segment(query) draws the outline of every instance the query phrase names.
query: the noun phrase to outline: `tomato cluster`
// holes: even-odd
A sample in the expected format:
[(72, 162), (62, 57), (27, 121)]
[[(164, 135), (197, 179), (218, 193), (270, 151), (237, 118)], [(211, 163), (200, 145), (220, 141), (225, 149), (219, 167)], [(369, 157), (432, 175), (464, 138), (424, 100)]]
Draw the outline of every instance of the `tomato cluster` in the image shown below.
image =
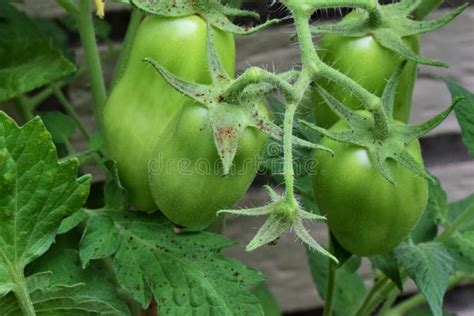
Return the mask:
[[(207, 109), (177, 91), (148, 64), (142, 62), (145, 57), (153, 59), (177, 77), (191, 82), (209, 84), (211, 80), (207, 59), (206, 36), (209, 27), (203, 19), (195, 15), (177, 18), (149, 16), (143, 21), (136, 36), (126, 70), (110, 96), (105, 107), (104, 125), (108, 154), (117, 161), (121, 179), (128, 190), (131, 202), (138, 210), (150, 212), (159, 209), (174, 223), (188, 227), (203, 227), (212, 222), (218, 210), (231, 207), (245, 192), (255, 175), (261, 153), (267, 137), (257, 129), (247, 128), (241, 138), (231, 174), (223, 174)], [(371, 255), (388, 251), (404, 239), (418, 220), (425, 206), (428, 194), (426, 181), (394, 161), (389, 161), (389, 169), (394, 176), (395, 186), (382, 176), (363, 146), (346, 145), (323, 137), (321, 144), (334, 151), (334, 157), (319, 151), (314, 154), (319, 166), (313, 180), (316, 200), (323, 213), (327, 214), (330, 230), (342, 246), (354, 254)], [(387, 81), (402, 61), (401, 57), (377, 43), (371, 35), (360, 37), (348, 37), (326, 34), (318, 45), (321, 59), (353, 79), (373, 94), (381, 96)], [(393, 116), (401, 125), (408, 121), (417, 65), (409, 63), (403, 71), (398, 85)], [(315, 89), (306, 100), (305, 107), (313, 109), (317, 125), (334, 131), (343, 131), (349, 127), (338, 119)], [(233, 35), (213, 28), (215, 35), (214, 42), (222, 63), (229, 75), (234, 74), (235, 48)], [(364, 108), (359, 100), (334, 82), (322, 81), (317, 83), (352, 110)], [(419, 144), (416, 140), (406, 144), (409, 153), (418, 163), (423, 164)], [(404, 38), (405, 44), (415, 52), (419, 50), (418, 36)]]
[[(139, 210), (150, 212), (159, 209), (173, 222), (186, 227), (205, 226), (214, 220), (219, 209), (231, 207), (245, 192), (256, 174), (258, 159), (267, 137), (256, 130), (248, 129), (244, 132), (234, 164), (236, 172), (223, 176), (208, 116), (208, 110), (174, 89), (155, 69), (142, 60), (147, 57), (156, 61), (179, 78), (196, 83), (210, 84), (211, 77), (208, 67), (206, 43), (207, 23), (200, 17), (195, 15), (177, 18), (150, 16), (144, 20), (138, 30), (124, 75), (113, 90), (105, 106), (104, 127), (108, 153), (117, 163), (121, 180), (128, 191), (131, 203)], [(213, 28), (215, 45), (224, 67), (230, 76), (234, 74), (235, 48), (233, 35)]]

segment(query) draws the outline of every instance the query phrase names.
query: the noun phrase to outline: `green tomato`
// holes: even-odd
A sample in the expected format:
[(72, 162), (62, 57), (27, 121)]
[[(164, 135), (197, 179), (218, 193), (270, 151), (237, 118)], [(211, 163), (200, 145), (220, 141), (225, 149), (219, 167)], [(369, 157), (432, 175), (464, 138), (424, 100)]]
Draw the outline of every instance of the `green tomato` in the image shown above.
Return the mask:
[[(105, 106), (104, 115), (104, 130), (108, 154), (117, 161), (121, 181), (128, 190), (131, 203), (139, 210), (152, 211), (157, 209), (149, 187), (147, 167), (157, 140), (172, 118), (185, 104), (193, 102), (170, 86), (154, 68), (142, 61), (146, 56), (155, 60), (178, 77), (190, 81), (205, 84), (212, 82), (208, 68), (206, 42), (207, 26), (205, 21), (197, 16), (173, 18), (150, 16), (145, 19), (139, 27), (125, 72), (113, 90)], [(214, 28), (216, 48), (223, 64), (229, 75), (233, 75), (235, 62), (235, 45), (233, 35)]]
[[(395, 53), (383, 47), (370, 35), (362, 37), (345, 37), (333, 34), (327, 34), (322, 37), (317, 48), (321, 58), (324, 62), (350, 77), (372, 93), (381, 96), (388, 80), (401, 62), (402, 58)], [(403, 71), (398, 86), (393, 115), (395, 119), (406, 123), (409, 119), (411, 106), (411, 101), (417, 72), (415, 63), (409, 62)], [(314, 89), (309, 91), (309, 97), (304, 101), (303, 111), (314, 112), (316, 122), (319, 126), (327, 128), (337, 122), (338, 118), (327, 105), (321, 96)], [(365, 109), (360, 101), (353, 95), (338, 84), (325, 79), (317, 82), (324, 88), (349, 108), (357, 110)], [(415, 52), (419, 52), (419, 40), (417, 35), (404, 38), (404, 43)]]
[[(333, 150), (336, 155), (332, 156), (320, 151), (316, 152), (314, 158), (317, 165), (313, 178), (314, 191), (316, 200), (322, 214), (327, 214), (329, 228), (339, 243), (351, 253), (362, 256), (367, 256), (379, 254), (389, 251), (399, 244), (411, 231), (421, 216), (428, 200), (428, 181), (416, 175), (393, 160), (389, 160), (388, 164), (395, 181), (395, 185), (387, 181), (381, 174), (369, 158), (366, 148), (337, 142), (323, 136), (321, 144)], [(408, 151), (419, 164), (423, 165), (419, 141), (415, 140), (407, 145)], [(329, 129), (335, 133), (349, 129), (344, 121), (339, 121)]]
[[(187, 227), (199, 227), (208, 225), (215, 219), (217, 210), (229, 208), (242, 197), (248, 188), (256, 174), (261, 156), (267, 140), (267, 136), (255, 128), (246, 128), (239, 142), (239, 146), (230, 173), (224, 177), (221, 161), (217, 151), (212, 130), (208, 116), (208, 109), (197, 104), (187, 103), (167, 127), (158, 140), (149, 169), (151, 190), (154, 200), (162, 212), (174, 223)], [(261, 110), (265, 114), (266, 110), (262, 102)]]

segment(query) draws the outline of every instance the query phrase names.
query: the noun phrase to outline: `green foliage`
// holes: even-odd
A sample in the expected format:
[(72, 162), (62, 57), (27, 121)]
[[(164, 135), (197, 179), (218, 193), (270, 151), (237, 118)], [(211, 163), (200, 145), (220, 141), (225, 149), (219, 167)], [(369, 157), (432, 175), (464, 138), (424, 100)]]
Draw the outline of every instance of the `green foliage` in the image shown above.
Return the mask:
[(410, 278), (414, 280), (418, 288), (424, 295), (434, 315), (435, 316), (442, 316), (442, 309), (443, 297), (448, 285), (449, 277), (454, 274), (453, 260), (444, 246), (438, 242), (430, 242), (416, 245), (408, 243), (403, 244), (396, 249), (396, 254), (397, 258), (405, 268)]
[(217, 235), (206, 233), (175, 234), (169, 224), (156, 216), (144, 215), (120, 211), (114, 212), (98, 213), (90, 219), (81, 241), (80, 257), (84, 268), (93, 260), (113, 256), (118, 282), (144, 308), (148, 307), (153, 296), (159, 304), (160, 315), (183, 315), (195, 313), (227, 315), (241, 314), (257, 315), (262, 314), (261, 306), (256, 298), (247, 291), (246, 287), (262, 281), (261, 275), (254, 270), (246, 267), (236, 261), (223, 257), (218, 252), (234, 244)]
[(2, 26), (0, 29), (0, 101), (4, 101), (43, 86), (53, 81), (68, 75), (74, 72), (76, 68), (69, 60), (65, 58), (60, 50), (53, 45), (51, 40), (40, 32), (33, 21), (26, 16), (10, 6), (8, 2), (2, 1), (0, 4), (0, 19), (2, 19)]
[[(88, 196), (90, 181), (90, 177), (86, 176), (76, 179), (78, 164), (77, 160), (69, 160), (58, 163), (55, 150), (50, 136), (39, 118), (34, 119), (22, 127), (18, 127), (5, 113), (0, 112), (0, 187), (0, 292), (4, 295), (12, 291), (23, 305), (35, 304), (35, 296), (31, 296), (32, 304), (24, 294), (38, 289), (41, 298), (43, 287), (50, 285), (46, 274), (31, 276), (25, 281), (24, 270), (27, 265), (45, 253), (54, 241), (56, 235), (62, 219), (70, 215), (81, 207)], [(12, 312), (7, 309), (5, 313)], [(31, 283), (35, 286), (32, 290)]]
[[(407, 118), (416, 63), (445, 67), (444, 63), (418, 55), (417, 34), (432, 31), (447, 24), (468, 6), (462, 6), (435, 20), (420, 20), (441, 2), (437, 0), (404, 0), (384, 5), (372, 0), (280, 0), (293, 19), (301, 54), (301, 69), (278, 73), (252, 66), (236, 78), (229, 70), (235, 56), (231, 33), (252, 34), (278, 21), (274, 19), (254, 27), (236, 25), (234, 18), (240, 16), (259, 18), (256, 13), (239, 9), (241, 1), (137, 0), (114, 0), (135, 7), (119, 59), (118, 70), (129, 61), (137, 72), (127, 77), (119, 95), (112, 93), (109, 99), (121, 105), (114, 115), (102, 109), (107, 99), (100, 62), (115, 54), (111, 44), (105, 55), (97, 50), (97, 37), (108, 45), (111, 28), (106, 21), (91, 17), (92, 1), (56, 0), (70, 15), (54, 20), (31, 18), (16, 8), (19, 1), (0, 1), (0, 102), (13, 100), (26, 124), (21, 127), (0, 111), (0, 315), (139, 315), (145, 310), (162, 315), (281, 315), (278, 305), (259, 272), (220, 253), (234, 243), (217, 234), (175, 226), (159, 213), (132, 212), (128, 197), (148, 193), (149, 211), (156, 211), (158, 205), (167, 216), (169, 210), (187, 220), (230, 205), (247, 189), (251, 176), (241, 185), (230, 182), (232, 168), (238, 167), (247, 150), (259, 151), (260, 144), (244, 141), (246, 132), (264, 133), (272, 137), (262, 166), (285, 191), (281, 194), (267, 186), (271, 200), (267, 205), (241, 210), (221, 210), (238, 215), (269, 215), (268, 219), (245, 249), (250, 250), (275, 242), (289, 229), (306, 245), (311, 274), (319, 294), (326, 303), (324, 315), (369, 315), (379, 306), (381, 315), (443, 315), (442, 302), (446, 289), (474, 275), (474, 195), (449, 204), (440, 183), (425, 170), (416, 145), (418, 139), (442, 122), (454, 108), (468, 152), (474, 157), (474, 94), (453, 81), (446, 79), (454, 104), (433, 119), (414, 127), (396, 122)], [(192, 181), (178, 174), (153, 178), (154, 194), (149, 193), (150, 159), (167, 152), (169, 160), (202, 158), (223, 163), (217, 179), (197, 177)], [(89, 74), (96, 116), (100, 126), (95, 133), (89, 131), (61, 90), (82, 74)], [(324, 39), (315, 49), (312, 30), (334, 39), (335, 48), (341, 48), (341, 37), (350, 42), (369, 36), (380, 56), (346, 47), (348, 64), (338, 64), (340, 57), (324, 59)], [(301, 119), (312, 120), (299, 106), (308, 90), (315, 91), (327, 106), (326, 111), (347, 129), (329, 129)], [(345, 249), (364, 255), (348, 244), (363, 241), (380, 246), (369, 259), (375, 276), (374, 285), (369, 291), (358, 272), (362, 259)], [(354, 147), (360, 148), (375, 166), (370, 173), (356, 179), (357, 172), (368, 168), (336, 163), (330, 168), (325, 164), (345, 157), (340, 153)], [(354, 7), (353, 12), (336, 24), (309, 25), (310, 18), (317, 9)], [(330, 221), (330, 252), (313, 239), (306, 222), (325, 219), (326, 212)], [(359, 222), (367, 214), (391, 211), (393, 216), (365, 218), (356, 228), (338, 235), (330, 214), (340, 205), (354, 214), (343, 216), (338, 228)], [(69, 32), (79, 32), (86, 65), (77, 72), (67, 49)], [(143, 21), (186, 21), (182, 26), (139, 32), (142, 11), (152, 16)], [(316, 183), (316, 193), (330, 188), (336, 195), (329, 199), (334, 206), (314, 197), (312, 184), (315, 168), (333, 183)], [(421, 293), (391, 308), (408, 277), (414, 281)], [(408, 180), (429, 181), (429, 198), (421, 219), (414, 225), (426, 202), (427, 190), (411, 188), (397, 176), (402, 169)], [(84, 174), (89, 163), (107, 177), (105, 183), (93, 183), (93, 194), (87, 202), (91, 178)], [(42, 111), (39, 105), (53, 94), (68, 113)], [(79, 152), (69, 141), (77, 127), (88, 142)], [(221, 192), (233, 196), (232, 202), (210, 204), (207, 195), (217, 198)], [(138, 176), (134, 193), (124, 173), (123, 156), (130, 164), (126, 175)], [(193, 15), (207, 31), (189, 35)], [(368, 202), (357, 203), (356, 196), (381, 198), (375, 206)], [(384, 195), (380, 188), (399, 193), (397, 201), (385, 204), (394, 194)], [(174, 120), (166, 137), (158, 133), (169, 128), (162, 119)], [(117, 162), (109, 158), (115, 148), (123, 154)], [(269, 116), (261, 100), (266, 99), (273, 112)], [(349, 76), (354, 64), (362, 76)], [(169, 207), (162, 207), (165, 199), (176, 201)], [(348, 191), (347, 180), (355, 180), (352, 189)], [(426, 301), (430, 309), (415, 308)], [(193, 198), (181, 203), (192, 190)], [(406, 58), (411, 66), (403, 70)], [(181, 36), (193, 37), (187, 43)], [(311, 164), (318, 157), (317, 167)]]

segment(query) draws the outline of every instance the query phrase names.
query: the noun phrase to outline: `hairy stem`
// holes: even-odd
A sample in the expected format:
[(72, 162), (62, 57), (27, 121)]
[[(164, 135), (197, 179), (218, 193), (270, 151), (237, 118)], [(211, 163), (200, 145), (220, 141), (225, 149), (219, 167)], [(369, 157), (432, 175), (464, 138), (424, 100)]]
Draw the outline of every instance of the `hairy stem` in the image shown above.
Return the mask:
[(297, 104), (291, 103), (287, 105), (284, 117), (284, 133), (283, 137), (284, 155), (284, 175), (286, 190), (286, 197), (290, 200), (294, 200), (294, 171), (293, 160), (292, 143), (294, 116), (296, 112)]
[(317, 58), (308, 22), (311, 13), (303, 13), (293, 12), (299, 43), (300, 43), (302, 64), (303, 68), (295, 85), (295, 91), (297, 102), (290, 102), (286, 109), (284, 119), (284, 133), (283, 137), (284, 155), (284, 175), (286, 190), (286, 197), (290, 200), (294, 200), (294, 173), (293, 160), (292, 145), (294, 117), (299, 103), (311, 81), (312, 74), (315, 70), (313, 67), (312, 58)]
[(316, 9), (334, 8), (347, 7), (353, 7), (362, 9), (371, 12), (375, 10), (378, 4), (376, 0), (306, 0), (305, 2)]
[(106, 99), (106, 91), (102, 72), (102, 68), (97, 46), (93, 23), (91, 11), (91, 0), (80, 0), (79, 14), (75, 16), (77, 22), (81, 40), (83, 47), (88, 71), (91, 78), (91, 86), (92, 94), (95, 106), (95, 115), (100, 127), (102, 126), (103, 117), (103, 109)]
[(320, 66), (320, 76), (324, 77), (334, 82), (348, 90), (358, 98), (366, 109), (372, 112), (375, 107), (381, 107), (381, 102), (380, 98), (370, 92), (355, 81), (349, 77), (333, 68), (321, 62)]
[(123, 75), (125, 71), (136, 34), (142, 19), (143, 15), (139, 10), (134, 8), (131, 15), (130, 21), (128, 25), (127, 31), (123, 42), (122, 47), (115, 69), (111, 85), (112, 90), (117, 83)]

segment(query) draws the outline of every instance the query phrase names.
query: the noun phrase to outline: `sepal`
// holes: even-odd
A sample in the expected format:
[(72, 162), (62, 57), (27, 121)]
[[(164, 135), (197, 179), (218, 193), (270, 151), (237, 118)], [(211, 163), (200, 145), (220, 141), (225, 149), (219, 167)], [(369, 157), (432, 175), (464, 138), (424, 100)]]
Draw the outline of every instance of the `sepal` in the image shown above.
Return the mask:
[(328, 33), (337, 34), (348, 37), (359, 37), (372, 35), (377, 42), (382, 46), (397, 53), (407, 59), (417, 63), (434, 66), (443, 67), (448, 67), (445, 63), (423, 57), (414, 52), (404, 43), (402, 39), (408, 36), (434, 31), (446, 25), (465, 10), (469, 4), (467, 3), (455, 9), (446, 15), (436, 19), (424, 21), (417, 21), (412, 19), (412, 12), (420, 5), (421, 1), (405, 0), (398, 3), (383, 5), (378, 6), (379, 14), (373, 14), (360, 10), (355, 11), (356, 18), (351, 17), (334, 24), (326, 24), (312, 28), (313, 33)]
[[(428, 180), (434, 181), (430, 174), (410, 155), (406, 146), (424, 135), (440, 124), (452, 111), (461, 98), (456, 99), (450, 107), (430, 120), (419, 125), (406, 125), (393, 119), (393, 108), (396, 90), (405, 62), (402, 62), (390, 78), (385, 88), (379, 104), (373, 108), (366, 107), (369, 111), (362, 112), (349, 109), (320, 86), (317, 87), (319, 93), (331, 110), (347, 124), (348, 128), (342, 131), (334, 131), (328, 130), (306, 121), (299, 121), (304, 125), (335, 141), (365, 147), (372, 162), (383, 176), (391, 183), (396, 185), (394, 178), (387, 163), (388, 159), (392, 159), (415, 174)], [(378, 128), (385, 127), (383, 134)]]
[(235, 17), (240, 16), (250, 17), (255, 19), (259, 19), (259, 15), (254, 12), (229, 7), (222, 4), (217, 0), (196, 1), (194, 0), (128, 0), (131, 5), (149, 14), (161, 16), (174, 17), (178, 17), (196, 14), (200, 16), (214, 27), (234, 34), (245, 35), (254, 33), (270, 25), (278, 23), (278, 19), (269, 20), (255, 27), (244, 27), (234, 24), (227, 16)]

